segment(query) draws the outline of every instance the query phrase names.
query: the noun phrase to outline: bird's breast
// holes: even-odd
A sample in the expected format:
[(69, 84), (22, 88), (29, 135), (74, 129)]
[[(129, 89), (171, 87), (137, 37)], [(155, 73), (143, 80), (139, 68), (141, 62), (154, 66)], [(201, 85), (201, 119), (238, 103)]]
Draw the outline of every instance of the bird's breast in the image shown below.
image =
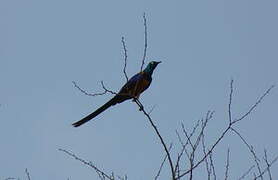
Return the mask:
[(149, 87), (150, 83), (151, 82), (147, 79), (143, 78), (144, 79), (139, 80), (136, 85), (134, 95), (137, 96), (139, 95)]

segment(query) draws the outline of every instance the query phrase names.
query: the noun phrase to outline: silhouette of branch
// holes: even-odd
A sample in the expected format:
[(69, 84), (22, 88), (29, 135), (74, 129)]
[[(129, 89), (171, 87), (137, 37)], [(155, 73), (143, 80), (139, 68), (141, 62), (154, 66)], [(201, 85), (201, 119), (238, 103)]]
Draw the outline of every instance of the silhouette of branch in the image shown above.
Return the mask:
[(146, 116), (154, 130), (155, 130), (156, 135), (158, 136), (163, 147), (165, 152), (166, 152), (168, 161), (171, 169), (172, 179), (173, 180), (175, 180), (176, 179), (174, 169), (173, 163), (168, 149), (165, 142), (164, 141), (164, 140), (161, 135), (156, 126), (153, 122), (149, 114), (144, 110), (144, 106), (143, 105), (139, 100), (140, 99), (135, 99), (135, 101), (139, 107), (139, 110), (142, 111), (145, 116)]
[(26, 175), (28, 179), (29, 180), (31, 180), (30, 175), (27, 168), (25, 170)]
[[(206, 157), (205, 161), (205, 165), (207, 173), (208, 179), (209, 180), (210, 180), (211, 174), (211, 166), (208, 162), (208, 160)], [(202, 136), (202, 146), (203, 154), (206, 155), (206, 151), (205, 138), (204, 133)]]
[(144, 12), (143, 16), (144, 24), (144, 48), (142, 62), (140, 70), (141, 72), (143, 69), (143, 67), (145, 62), (147, 50), (147, 44), (148, 46), (147, 41), (147, 24), (146, 20), (147, 22), (146, 15)]
[(107, 89), (104, 84), (102, 80), (101, 83), (102, 87), (104, 91), (105, 92), (97, 93), (89, 93), (85, 90), (80, 87), (75, 81), (73, 81), (71, 82), (75, 85), (73, 86), (79, 90), (79, 91), (88, 96), (98, 96), (106, 94), (106, 93), (117, 94), (116, 92), (112, 91)]
[(212, 170), (214, 179), (214, 180), (218, 179), (216, 177), (216, 173), (213, 161), (213, 156), (211, 152), (209, 155), (210, 162), (210, 166)]
[[(216, 178), (216, 174), (214, 165), (212, 153), (210, 153), (209, 156), (210, 157), (205, 159), (205, 164), (208, 178), (208, 180), (212, 179), (211, 178), (211, 174), (213, 174), (214, 180), (218, 179)], [(202, 146), (203, 154), (206, 155), (206, 149), (205, 140), (205, 136), (203, 133), (202, 138)], [(209, 159), (209, 163), (208, 161)]]
[(232, 120), (232, 113), (231, 108), (233, 93), (233, 80), (231, 80), (230, 86), (229, 103), (229, 107), (228, 105), (229, 111), (228, 119), (229, 117), (229, 123), (227, 127), (221, 134), (215, 142), (203, 157), (196, 163), (195, 163), (193, 167), (187, 170), (178, 176), (177, 179), (179, 179), (187, 174), (192, 172), (192, 170), (199, 166), (202, 162), (203, 163), (208, 156), (215, 148), (224, 138), (224, 137), (231, 129), (233, 125), (240, 121), (244, 119), (253, 112), (256, 107), (260, 104), (266, 95), (268, 95), (272, 88), (274, 88), (274, 86), (272, 86), (266, 90), (264, 94), (261, 96), (259, 98), (255, 103), (256, 104), (252, 105), (250, 109), (242, 116), (238, 119)]
[(265, 148), (264, 153), (264, 160), (267, 166), (267, 170), (269, 177), (270, 180), (272, 180), (272, 177), (270, 169), (270, 163), (268, 161), (267, 152)]
[(239, 180), (243, 180), (251, 171), (255, 166), (256, 165), (253, 165), (244, 173), (243, 174), (240, 178), (237, 179)]
[(127, 62), (127, 51), (125, 41), (123, 36), (121, 40), (123, 46), (124, 54), (124, 65), (123, 72), (125, 76), (126, 80), (127, 83), (129, 79), (126, 72)]
[[(253, 148), (253, 146), (249, 145), (247, 142), (239, 132), (233, 128), (231, 128), (232, 131), (237, 135), (238, 135), (243, 142), (247, 147), (253, 156), (254, 158), (254, 160), (256, 164), (257, 168), (259, 172), (259, 174), (263, 173), (261, 172), (261, 168), (259, 163), (260, 161), (255, 152)], [(262, 180), (262, 177), (261, 178)]]
[(229, 179), (228, 178), (229, 167), (230, 155), (230, 149), (228, 148), (227, 154), (226, 165), (225, 170), (226, 168), (225, 173), (225, 180)]
[(246, 119), (244, 118), (246, 117), (252, 112), (253, 112), (254, 109), (259, 105), (266, 95), (268, 95), (270, 92), (275, 86), (273, 85), (269, 88), (268, 88), (266, 92), (257, 100), (255, 104), (251, 106), (249, 110), (239, 118), (233, 121), (232, 123), (235, 123), (242, 120), (242, 119)]
[(230, 83), (230, 93), (229, 97), (228, 110), (229, 116), (228, 114), (229, 124), (233, 123), (232, 122), (232, 117), (231, 108), (233, 93), (233, 78)]
[(270, 167), (278, 160), (278, 156), (276, 156), (269, 164), (262, 172), (263, 173), (261, 173), (257, 176), (254, 177), (254, 180), (258, 180), (257, 179), (262, 177), (265, 173), (269, 171)]
[(98, 168), (94, 165), (93, 166), (92, 162), (89, 162), (80, 158), (74, 154), (66, 150), (62, 149), (57, 149), (62, 152), (63, 152), (68, 155), (72, 157), (76, 160), (79, 161), (85, 165), (89, 167), (90, 167), (95, 170), (95, 171), (98, 175), (100, 179), (104, 179), (106, 178), (110, 180), (115, 180), (113, 173), (110, 177), (107, 173), (106, 173)]
[[(167, 153), (164, 157), (162, 162), (157, 173), (155, 177), (155, 180), (157, 180), (160, 175), (162, 169), (167, 158)], [(169, 152), (170, 151), (172, 147), (172, 143), (171, 143), (169, 148)]]

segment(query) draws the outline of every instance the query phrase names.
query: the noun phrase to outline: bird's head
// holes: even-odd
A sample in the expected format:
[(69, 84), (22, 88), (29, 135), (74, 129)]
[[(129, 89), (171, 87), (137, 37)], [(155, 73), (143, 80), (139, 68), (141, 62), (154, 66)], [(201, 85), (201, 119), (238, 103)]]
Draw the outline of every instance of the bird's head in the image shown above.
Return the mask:
[(149, 73), (151, 76), (154, 70), (157, 66), (160, 62), (161, 64), (161, 61), (151, 61), (144, 70), (144, 72)]

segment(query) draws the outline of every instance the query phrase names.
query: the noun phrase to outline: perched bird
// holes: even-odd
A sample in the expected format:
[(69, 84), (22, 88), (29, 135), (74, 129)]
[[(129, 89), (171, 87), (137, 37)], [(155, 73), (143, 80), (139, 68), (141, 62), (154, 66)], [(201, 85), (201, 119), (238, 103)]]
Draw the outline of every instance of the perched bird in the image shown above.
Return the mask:
[(95, 117), (110, 107), (116, 104), (121, 103), (129, 99), (135, 99), (139, 98), (140, 94), (147, 89), (150, 85), (152, 81), (152, 75), (154, 70), (160, 62), (152, 61), (147, 66), (144, 70), (138, 73), (131, 78), (120, 90), (114, 97), (102, 106), (95, 111), (90, 114), (79, 121), (76, 122), (72, 124), (75, 128), (87, 122)]

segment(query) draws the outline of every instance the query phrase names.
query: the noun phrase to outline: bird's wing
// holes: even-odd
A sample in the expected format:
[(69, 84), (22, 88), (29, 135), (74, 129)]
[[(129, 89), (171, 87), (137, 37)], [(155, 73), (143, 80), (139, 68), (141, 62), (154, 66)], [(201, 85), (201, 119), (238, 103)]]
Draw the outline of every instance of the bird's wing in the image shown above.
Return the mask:
[(121, 95), (126, 95), (132, 98), (135, 97), (139, 96), (140, 94), (141, 93), (148, 88), (151, 82), (151, 78), (147, 76), (144, 72), (139, 72), (130, 79), (121, 89), (118, 94)]

